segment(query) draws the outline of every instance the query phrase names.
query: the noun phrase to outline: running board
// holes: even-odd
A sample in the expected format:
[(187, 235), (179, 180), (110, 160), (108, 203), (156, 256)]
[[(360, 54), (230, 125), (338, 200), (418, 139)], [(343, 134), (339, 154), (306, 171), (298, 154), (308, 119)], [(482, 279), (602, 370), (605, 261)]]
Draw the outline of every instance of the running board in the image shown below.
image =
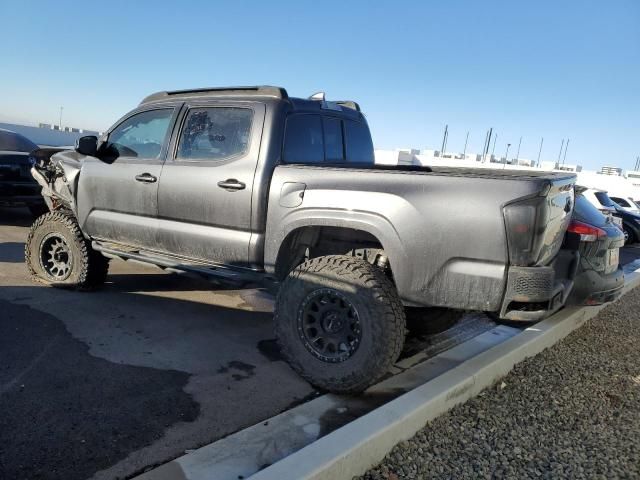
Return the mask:
[(180, 273), (189, 273), (210, 279), (217, 280), (236, 285), (243, 285), (249, 283), (259, 284), (267, 288), (273, 288), (275, 281), (262, 273), (242, 269), (235, 269), (223, 266), (209, 264), (187, 263), (181, 259), (142, 250), (127, 250), (116, 248), (93, 241), (92, 248), (100, 252), (106, 257), (136, 262), (148, 265), (154, 265), (164, 270)]

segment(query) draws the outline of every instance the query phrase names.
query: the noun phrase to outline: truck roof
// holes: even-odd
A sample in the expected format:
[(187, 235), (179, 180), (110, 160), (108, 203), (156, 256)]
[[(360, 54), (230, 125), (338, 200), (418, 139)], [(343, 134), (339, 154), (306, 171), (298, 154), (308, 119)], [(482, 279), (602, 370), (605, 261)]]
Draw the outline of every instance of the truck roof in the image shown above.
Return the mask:
[(360, 106), (355, 102), (350, 100), (330, 101), (325, 100), (324, 93), (320, 92), (306, 99), (289, 96), (285, 88), (274, 86), (241, 86), (237, 87), (223, 87), (201, 88), (157, 92), (147, 96), (141, 101), (140, 105), (158, 102), (165, 102), (171, 100), (202, 98), (222, 98), (251, 99), (258, 98), (273, 99), (289, 103), (293, 109), (300, 111), (307, 111), (312, 112), (322, 110), (340, 111), (350, 116), (357, 117), (361, 116)]

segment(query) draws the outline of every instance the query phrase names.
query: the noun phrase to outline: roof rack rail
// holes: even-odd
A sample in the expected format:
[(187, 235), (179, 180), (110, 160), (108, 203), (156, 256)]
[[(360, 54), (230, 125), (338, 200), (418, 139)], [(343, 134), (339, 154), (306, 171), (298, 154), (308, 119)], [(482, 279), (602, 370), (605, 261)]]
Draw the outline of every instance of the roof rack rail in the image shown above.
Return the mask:
[(191, 96), (210, 93), (215, 94), (231, 96), (247, 96), (251, 95), (260, 96), (270, 96), (283, 99), (289, 98), (286, 90), (282, 87), (266, 86), (242, 86), (240, 87), (225, 87), (203, 88), (157, 92), (145, 97), (140, 104), (144, 104), (149, 102), (168, 99), (172, 97)]

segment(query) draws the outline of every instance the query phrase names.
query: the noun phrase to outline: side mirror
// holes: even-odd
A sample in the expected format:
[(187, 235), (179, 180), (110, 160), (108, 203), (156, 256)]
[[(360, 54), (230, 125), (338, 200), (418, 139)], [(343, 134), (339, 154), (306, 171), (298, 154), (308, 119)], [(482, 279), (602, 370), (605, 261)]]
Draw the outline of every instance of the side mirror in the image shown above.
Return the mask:
[(95, 156), (97, 155), (98, 147), (98, 140), (96, 136), (83, 136), (76, 141), (75, 150), (82, 155)]

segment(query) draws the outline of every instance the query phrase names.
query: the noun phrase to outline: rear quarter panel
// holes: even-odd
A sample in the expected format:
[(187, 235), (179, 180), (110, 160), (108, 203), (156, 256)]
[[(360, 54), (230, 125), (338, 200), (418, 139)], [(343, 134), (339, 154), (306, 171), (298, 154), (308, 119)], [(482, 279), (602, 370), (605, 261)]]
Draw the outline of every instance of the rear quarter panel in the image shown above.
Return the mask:
[[(287, 235), (298, 228), (311, 225), (345, 227), (367, 231), (378, 238), (388, 256), (399, 293), (407, 304), (434, 305), (477, 310), (497, 310), (504, 292), (508, 255), (502, 206), (515, 199), (537, 194), (540, 189), (539, 183), (522, 180), (420, 172), (411, 172), (290, 165), (276, 167), (271, 184), (265, 248), (265, 269), (272, 273), (279, 249)], [(286, 181), (307, 184), (302, 203), (294, 207), (281, 206), (280, 199)]]

